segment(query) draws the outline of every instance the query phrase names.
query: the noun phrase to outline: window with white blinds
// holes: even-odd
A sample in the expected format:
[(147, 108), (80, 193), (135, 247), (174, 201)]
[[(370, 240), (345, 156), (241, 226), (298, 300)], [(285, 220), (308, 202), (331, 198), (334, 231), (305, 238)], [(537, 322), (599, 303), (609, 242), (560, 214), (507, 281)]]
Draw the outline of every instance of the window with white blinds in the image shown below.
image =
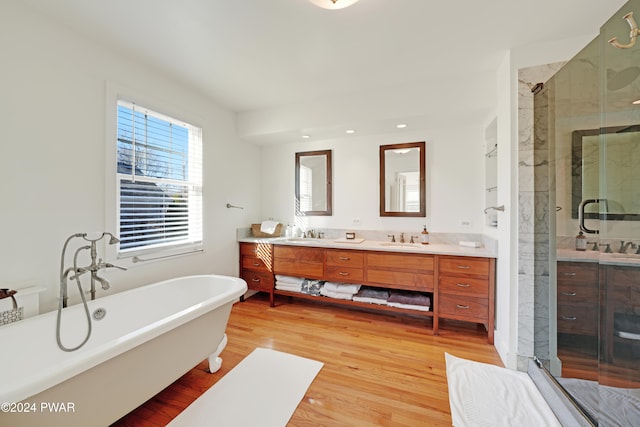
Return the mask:
[(119, 200), (118, 204), (120, 249), (121, 255), (134, 255), (159, 250), (178, 248), (186, 250), (200, 250), (202, 246), (202, 144), (201, 129), (127, 101), (119, 100), (117, 116), (117, 176)]

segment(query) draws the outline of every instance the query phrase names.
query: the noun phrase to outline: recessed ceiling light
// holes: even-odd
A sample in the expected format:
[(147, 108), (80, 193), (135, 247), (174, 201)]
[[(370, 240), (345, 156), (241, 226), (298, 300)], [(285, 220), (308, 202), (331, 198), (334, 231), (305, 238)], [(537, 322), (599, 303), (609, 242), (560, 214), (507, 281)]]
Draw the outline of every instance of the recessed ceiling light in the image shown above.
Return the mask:
[(640, 99), (637, 100), (632, 102), (632, 104), (636, 105), (640, 105)]
[(397, 124), (396, 126), (398, 129), (402, 129), (407, 127), (407, 124), (403, 123), (399, 123), (401, 124)]
[(310, 135), (302, 135), (301, 137), (304, 139), (309, 139), (310, 137)]
[(354, 134), (355, 132), (355, 130), (351, 129), (345, 131), (347, 132), (345, 133), (350, 134)]

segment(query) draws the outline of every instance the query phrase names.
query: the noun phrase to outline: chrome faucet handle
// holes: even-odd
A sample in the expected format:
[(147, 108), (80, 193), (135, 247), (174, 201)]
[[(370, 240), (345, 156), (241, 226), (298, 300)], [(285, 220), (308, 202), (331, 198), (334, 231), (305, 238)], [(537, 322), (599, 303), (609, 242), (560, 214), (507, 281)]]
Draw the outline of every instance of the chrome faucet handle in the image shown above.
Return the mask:
[(611, 250), (611, 245), (610, 243), (606, 243), (606, 248), (604, 252), (605, 253), (613, 253), (612, 248)]
[(416, 243), (414, 239), (418, 239), (418, 236), (410, 236), (410, 243)]
[(386, 237), (391, 237), (391, 242), (396, 242), (395, 235), (393, 234), (391, 234)]
[(598, 251), (599, 250), (599, 246), (598, 242), (587, 242), (587, 244), (593, 244), (592, 250), (594, 251)]
[(404, 233), (400, 233), (400, 243), (405, 243)]

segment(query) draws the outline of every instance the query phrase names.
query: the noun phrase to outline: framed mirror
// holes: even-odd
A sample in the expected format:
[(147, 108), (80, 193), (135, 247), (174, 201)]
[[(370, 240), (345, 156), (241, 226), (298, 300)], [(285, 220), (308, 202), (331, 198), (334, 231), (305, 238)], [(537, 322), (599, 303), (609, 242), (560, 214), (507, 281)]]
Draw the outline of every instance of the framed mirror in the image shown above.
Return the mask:
[(426, 217), (426, 190), (425, 167), (425, 142), (417, 142), (387, 145), (380, 146), (380, 216), (409, 217)]
[[(627, 220), (640, 221), (640, 202), (637, 189), (640, 183), (636, 160), (640, 154), (640, 125), (623, 126), (607, 127), (599, 129), (577, 130), (572, 132), (572, 218), (578, 218), (578, 211), (581, 201), (589, 199), (601, 199), (600, 203), (591, 203), (585, 210), (584, 217), (588, 219)], [(605, 171), (599, 171), (604, 166)]]
[(332, 215), (332, 150), (321, 150), (319, 151), (300, 152), (295, 154), (295, 186), (296, 208), (296, 215), (301, 216), (328, 216)]

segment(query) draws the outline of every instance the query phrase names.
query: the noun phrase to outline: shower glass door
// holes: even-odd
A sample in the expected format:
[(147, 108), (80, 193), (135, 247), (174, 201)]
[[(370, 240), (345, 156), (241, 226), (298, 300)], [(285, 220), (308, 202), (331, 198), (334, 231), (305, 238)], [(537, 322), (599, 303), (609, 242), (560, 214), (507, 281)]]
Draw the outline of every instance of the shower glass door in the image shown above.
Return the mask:
[[(601, 89), (602, 130), (600, 152), (600, 198), (608, 201), (608, 211), (600, 216), (600, 240), (610, 246), (612, 253), (604, 254), (600, 257), (601, 322), (600, 339), (599, 387), (600, 407), (615, 409), (617, 416), (612, 416), (609, 411), (600, 411), (602, 425), (640, 425), (640, 251), (637, 247), (640, 243), (640, 126), (640, 42), (631, 46), (630, 30), (633, 23), (633, 16), (624, 18), (629, 11), (640, 17), (640, 0), (631, 0), (602, 27), (600, 36), (602, 48)], [(617, 47), (607, 41), (614, 37), (618, 39)]]
[[(555, 221), (551, 221), (549, 237), (555, 249), (550, 251), (551, 297), (551, 325), (557, 330), (550, 338), (550, 352), (552, 372), (556, 355), (558, 368), (552, 373), (598, 426), (640, 426), (640, 41), (629, 35), (634, 24), (627, 12), (634, 12), (640, 18), (640, 0), (631, 0), (602, 26), (599, 36), (566, 64), (544, 86), (544, 90), (536, 96), (536, 115), (535, 133), (548, 142), (550, 160), (554, 164), (555, 176), (549, 176), (550, 202), (556, 206)], [(586, 250), (578, 250), (576, 238), (579, 232), (586, 238)], [(618, 39), (618, 47), (608, 42), (613, 36)]]

